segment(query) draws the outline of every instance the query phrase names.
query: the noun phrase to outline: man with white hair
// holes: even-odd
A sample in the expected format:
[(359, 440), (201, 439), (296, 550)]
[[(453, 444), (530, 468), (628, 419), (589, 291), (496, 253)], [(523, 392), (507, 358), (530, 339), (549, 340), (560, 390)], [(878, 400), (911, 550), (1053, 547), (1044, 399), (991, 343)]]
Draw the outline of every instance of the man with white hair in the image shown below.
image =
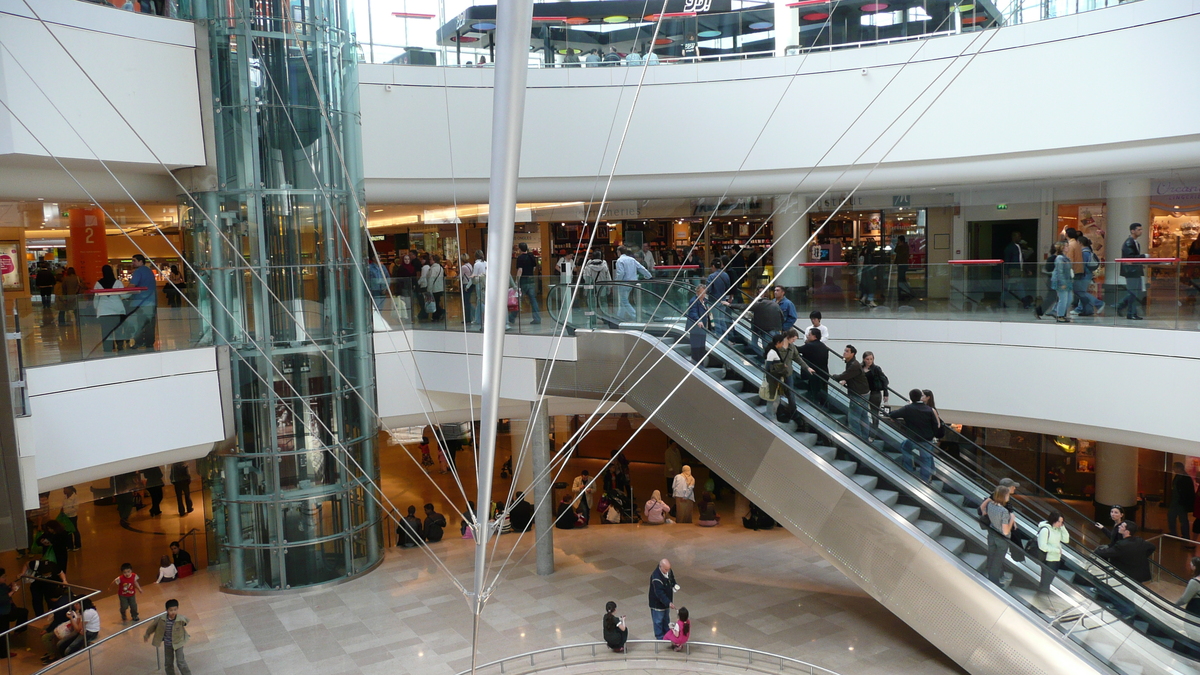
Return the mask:
[(664, 557), (651, 575), (649, 593), (649, 604), (652, 616), (652, 623), (656, 639), (663, 639), (669, 629), (670, 610), (675, 608), (673, 601), (673, 593), (678, 587), (674, 576), (671, 570), (671, 562)]

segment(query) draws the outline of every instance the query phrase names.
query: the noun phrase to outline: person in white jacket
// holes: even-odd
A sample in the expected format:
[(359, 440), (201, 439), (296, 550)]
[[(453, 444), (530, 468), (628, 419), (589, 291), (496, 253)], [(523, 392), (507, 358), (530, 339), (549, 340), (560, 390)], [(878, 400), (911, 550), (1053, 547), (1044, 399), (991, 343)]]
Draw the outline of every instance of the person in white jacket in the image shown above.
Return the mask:
[(1061, 565), (1062, 546), (1069, 543), (1069, 533), (1064, 524), (1064, 517), (1059, 512), (1051, 512), (1046, 520), (1039, 523), (1037, 527), (1037, 546), (1042, 555), (1044, 564), (1037, 593), (1048, 594), (1051, 583)]
[(430, 319), (435, 322), (439, 321), (445, 314), (443, 302), (445, 276), (445, 272), (441, 264), (441, 257), (435, 253), (430, 256), (429, 264), (425, 265), (422, 269), (418, 284), (425, 292), (431, 295), (435, 308)]
[(488, 266), (486, 261), (484, 252), (481, 250), (476, 250), (474, 255), (475, 259), (472, 271), (472, 283), (476, 290), (476, 306), (473, 315), (476, 324), (482, 326), (485, 301), (486, 282)]

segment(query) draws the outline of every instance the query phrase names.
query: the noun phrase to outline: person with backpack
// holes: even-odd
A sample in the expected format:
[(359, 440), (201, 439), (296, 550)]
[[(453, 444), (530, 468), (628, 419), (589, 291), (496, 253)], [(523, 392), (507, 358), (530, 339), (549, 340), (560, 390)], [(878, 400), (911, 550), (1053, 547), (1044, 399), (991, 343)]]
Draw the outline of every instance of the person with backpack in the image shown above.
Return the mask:
[(1090, 239), (1085, 236), (1080, 236), (1079, 241), (1082, 247), (1081, 253), (1082, 257), (1083, 272), (1075, 275), (1073, 282), (1073, 290), (1078, 303), (1079, 315), (1084, 317), (1102, 314), (1105, 304), (1089, 291), (1096, 270), (1100, 267), (1101, 261), (1092, 250)]
[(1061, 565), (1062, 547), (1070, 542), (1069, 532), (1065, 526), (1063, 515), (1053, 510), (1045, 520), (1039, 523), (1037, 527), (1037, 557), (1043, 562), (1040, 581), (1038, 589), (1039, 594), (1048, 594), (1051, 583)]

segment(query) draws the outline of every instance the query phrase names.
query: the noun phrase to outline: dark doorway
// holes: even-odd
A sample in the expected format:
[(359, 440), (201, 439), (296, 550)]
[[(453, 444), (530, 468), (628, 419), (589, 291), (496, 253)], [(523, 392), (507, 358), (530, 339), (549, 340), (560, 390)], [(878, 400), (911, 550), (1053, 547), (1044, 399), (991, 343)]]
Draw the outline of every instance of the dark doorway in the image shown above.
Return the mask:
[(974, 221), (968, 222), (968, 257), (973, 260), (1002, 259), (1005, 247), (1011, 242), (1011, 233), (1018, 230), (1030, 247), (1036, 250), (1039, 219), (1014, 219), (1012, 220)]

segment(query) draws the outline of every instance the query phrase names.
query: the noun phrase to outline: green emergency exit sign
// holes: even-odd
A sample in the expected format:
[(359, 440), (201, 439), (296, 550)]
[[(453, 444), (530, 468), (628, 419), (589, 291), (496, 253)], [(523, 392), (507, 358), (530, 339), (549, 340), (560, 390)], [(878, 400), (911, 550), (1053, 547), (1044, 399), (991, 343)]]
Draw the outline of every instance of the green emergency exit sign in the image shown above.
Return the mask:
[(997, 210), (1006, 210), (1008, 209), (1008, 205), (1006, 204), (997, 204), (996, 207)]

